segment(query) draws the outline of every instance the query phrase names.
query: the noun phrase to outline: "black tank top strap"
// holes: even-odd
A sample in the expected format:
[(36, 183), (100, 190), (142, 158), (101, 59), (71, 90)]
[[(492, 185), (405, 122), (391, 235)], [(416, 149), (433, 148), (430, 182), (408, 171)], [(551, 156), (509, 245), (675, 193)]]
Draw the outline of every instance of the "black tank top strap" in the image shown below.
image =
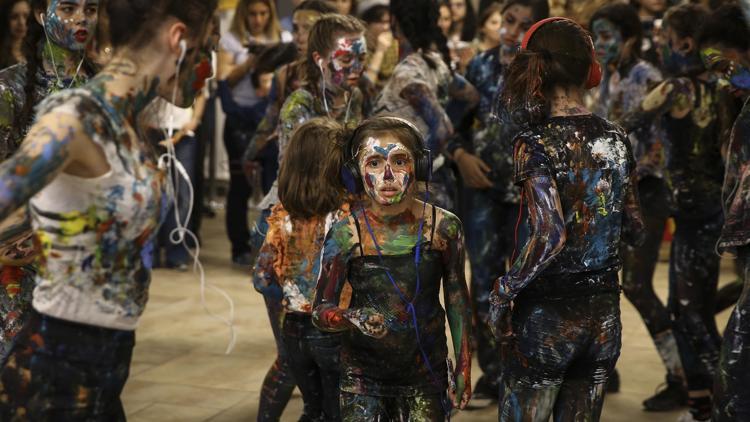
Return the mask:
[(361, 234), (361, 230), (359, 220), (357, 217), (355, 212), (352, 212), (351, 214), (354, 220), (355, 224), (355, 228), (357, 233), (358, 241), (357, 245), (359, 246), (360, 252), (360, 256), (365, 256), (363, 248), (363, 240)]
[(430, 249), (432, 249), (434, 236), (435, 236), (436, 226), (436, 208), (434, 204), (431, 204), (432, 208), (431, 232), (429, 244)]

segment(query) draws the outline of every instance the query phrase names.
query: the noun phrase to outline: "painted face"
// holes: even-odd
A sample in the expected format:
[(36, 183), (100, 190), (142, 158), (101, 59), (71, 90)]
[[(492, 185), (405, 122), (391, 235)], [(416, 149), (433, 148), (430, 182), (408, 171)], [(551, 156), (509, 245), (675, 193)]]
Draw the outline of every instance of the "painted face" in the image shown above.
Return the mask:
[(388, 206), (397, 204), (401, 202), (415, 179), (414, 160), (412, 153), (399, 141), (391, 135), (385, 134), (376, 137), (368, 137), (361, 147), (358, 155), (360, 172), (366, 192), (377, 204)]
[(268, 6), (264, 3), (260, 1), (252, 2), (248, 7), (247, 24), (248, 30), (252, 36), (257, 37), (263, 35), (270, 18), (271, 12)]
[(533, 24), (532, 10), (529, 6), (514, 5), (507, 8), (502, 15), (502, 25), (500, 30), (501, 48), (501, 58), (504, 63), (509, 63), (518, 52), (526, 32)]
[(99, 0), (51, 0), (47, 9), (44, 24), (45, 30), (51, 41), (59, 46), (72, 51), (83, 51), (94, 37), (98, 16)]
[(441, 6), (439, 10), (438, 26), (446, 37), (449, 36), (450, 28), (452, 21), (452, 16), (450, 8), (445, 6)]
[(9, 31), (13, 38), (17, 40), (24, 38), (27, 32), (27, 20), (31, 12), (31, 10), (28, 2), (24, 1), (20, 1), (15, 3), (11, 10), (9, 20)]
[(606, 19), (598, 19), (593, 23), (592, 28), (595, 42), (594, 42), (597, 58), (602, 65), (614, 63), (619, 57), (621, 53), (623, 43), (621, 34), (619, 30), (613, 23)]
[(214, 74), (213, 62), (212, 58), (214, 53), (218, 51), (219, 33), (219, 28), (215, 26), (211, 23), (204, 41), (202, 45), (198, 47), (189, 48), (186, 54), (186, 59), (182, 69), (187, 69), (180, 76), (180, 87), (181, 97), (177, 99), (178, 104), (174, 104), (180, 107), (188, 107), (192, 105), (197, 95), (204, 87), (207, 79), (212, 78)]
[(367, 54), (365, 37), (361, 34), (350, 34), (336, 39), (334, 50), (331, 53), (328, 60), (329, 73), (327, 82), (332, 86), (347, 90), (356, 86), (363, 71)]
[(502, 19), (502, 15), (498, 12), (491, 15), (485, 22), (482, 28), (482, 31), (485, 38), (486, 42), (490, 43), (494, 45), (499, 45), (501, 41), (500, 34)]

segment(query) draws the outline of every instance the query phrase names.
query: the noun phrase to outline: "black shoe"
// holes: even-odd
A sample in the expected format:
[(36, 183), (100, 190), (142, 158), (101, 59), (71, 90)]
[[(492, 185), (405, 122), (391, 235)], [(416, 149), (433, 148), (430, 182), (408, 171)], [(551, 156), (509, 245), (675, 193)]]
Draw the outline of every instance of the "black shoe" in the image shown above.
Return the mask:
[(608, 393), (618, 393), (620, 390), (620, 379), (618, 371), (615, 369), (610, 375), (607, 382), (606, 391)]
[(486, 375), (483, 375), (477, 382), (472, 392), (472, 398), (466, 408), (468, 410), (473, 410), (485, 408), (498, 401), (499, 391), (498, 386), (491, 383)]
[(254, 264), (254, 255), (250, 252), (246, 252), (232, 256), (232, 264), (237, 267), (246, 270), (244, 269), (250, 270)]
[(666, 382), (657, 388), (658, 392), (653, 396), (643, 401), (644, 410), (654, 412), (665, 412), (678, 409), (687, 405), (688, 401), (688, 396), (687, 391), (681, 380), (677, 379), (672, 379), (668, 376)]

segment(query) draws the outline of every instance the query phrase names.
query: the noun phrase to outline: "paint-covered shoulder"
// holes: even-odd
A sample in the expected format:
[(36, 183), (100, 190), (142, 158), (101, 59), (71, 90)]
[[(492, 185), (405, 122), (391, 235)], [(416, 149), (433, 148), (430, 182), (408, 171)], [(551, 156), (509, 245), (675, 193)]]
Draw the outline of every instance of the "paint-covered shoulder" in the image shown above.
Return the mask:
[(661, 81), (663, 77), (659, 69), (649, 62), (644, 60), (639, 60), (633, 67), (630, 73), (630, 78), (638, 84), (652, 84)]
[(282, 119), (286, 116), (299, 113), (303, 110), (312, 110), (314, 102), (314, 97), (311, 92), (303, 88), (299, 88), (290, 94), (289, 96), (283, 104), (281, 113)]
[(459, 240), (463, 238), (463, 226), (461, 220), (454, 214), (442, 208), (436, 207), (436, 232), (442, 239), (449, 240)]
[(18, 64), (0, 71), (0, 126), (9, 126), (13, 124), (17, 110), (23, 107), (26, 76), (26, 64)]
[(347, 214), (347, 215), (334, 222), (326, 235), (325, 250), (327, 255), (344, 253), (349, 251), (355, 246), (358, 241), (356, 238), (354, 226), (355, 224), (354, 219), (351, 214)]

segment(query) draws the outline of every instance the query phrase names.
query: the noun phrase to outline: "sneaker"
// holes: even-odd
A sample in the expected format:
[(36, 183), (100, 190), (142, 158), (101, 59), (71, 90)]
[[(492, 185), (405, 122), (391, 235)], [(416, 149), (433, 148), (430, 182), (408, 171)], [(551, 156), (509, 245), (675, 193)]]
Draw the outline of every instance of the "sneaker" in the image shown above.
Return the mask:
[(705, 419), (696, 419), (694, 415), (690, 411), (686, 411), (686, 412), (679, 416), (677, 420), (677, 422), (704, 422), (710, 420), (710, 417), (709, 417)]
[(618, 371), (615, 369), (610, 375), (607, 382), (606, 391), (608, 393), (618, 393), (620, 390), (620, 379)]
[(645, 411), (658, 412), (665, 412), (674, 410), (686, 406), (688, 401), (688, 396), (687, 391), (681, 380), (670, 380), (668, 376), (667, 381), (659, 386), (655, 395), (643, 401), (643, 406)]

